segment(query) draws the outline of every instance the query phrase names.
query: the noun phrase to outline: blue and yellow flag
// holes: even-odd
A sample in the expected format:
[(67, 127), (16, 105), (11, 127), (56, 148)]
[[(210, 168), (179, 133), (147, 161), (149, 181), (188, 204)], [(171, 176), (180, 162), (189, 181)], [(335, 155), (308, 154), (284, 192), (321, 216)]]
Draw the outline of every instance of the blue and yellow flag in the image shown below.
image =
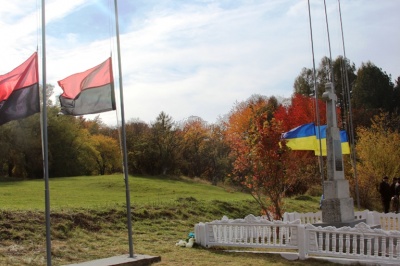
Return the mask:
[(282, 138), (287, 140), (287, 144), (285, 144), (293, 150), (315, 150), (316, 135), (314, 123), (308, 123), (310, 124), (305, 124), (297, 127), (287, 132), (282, 134)]
[[(320, 145), (319, 140), (321, 140), (322, 156), (327, 156), (326, 139), (326, 125), (319, 126), (319, 128), (312, 123), (301, 125), (289, 131), (282, 134), (282, 138), (287, 140), (287, 146), (293, 150), (313, 150), (317, 156), (320, 155)], [(350, 154), (350, 149), (346, 132), (347, 131), (341, 130), (340, 135), (342, 145), (342, 154)]]
[[(326, 156), (327, 154), (326, 141), (326, 125), (321, 125), (323, 126), (320, 126), (321, 137), (319, 137), (319, 131), (317, 126), (315, 127), (316, 129), (316, 137), (317, 135), (316, 142), (315, 155), (320, 155), (320, 148), (319, 139), (321, 139), (322, 155), (322, 156)], [(345, 130), (340, 130), (340, 136), (341, 142), (342, 154), (350, 154), (350, 149), (347, 134)]]

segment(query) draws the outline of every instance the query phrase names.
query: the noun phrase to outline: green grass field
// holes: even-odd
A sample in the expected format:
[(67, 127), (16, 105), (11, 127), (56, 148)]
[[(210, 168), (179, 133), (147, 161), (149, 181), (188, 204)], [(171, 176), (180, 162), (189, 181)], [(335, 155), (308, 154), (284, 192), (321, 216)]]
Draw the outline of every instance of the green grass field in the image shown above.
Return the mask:
[[(125, 204), (126, 200), (125, 183), (123, 175), (108, 175), (106, 176), (85, 176), (79, 177), (57, 178), (49, 180), (51, 208), (57, 210), (67, 208), (78, 208), (101, 209), (107, 207), (112, 207), (118, 204)], [(236, 201), (249, 200), (252, 197), (244, 193), (234, 192), (229, 193), (223, 188), (185, 179), (176, 179), (164, 177), (130, 177), (129, 181), (130, 193), (132, 205), (167, 204), (173, 202), (178, 198), (192, 197), (203, 201), (222, 200)], [(2, 209), (11, 210), (44, 210), (44, 180), (31, 180), (29, 181), (12, 181), (0, 183), (0, 201)]]
[[(156, 265), (258, 265), (334, 265), (314, 260), (288, 262), (276, 254), (228, 253), (216, 248), (206, 249), (199, 247), (188, 249), (175, 246), (176, 242), (187, 237), (188, 233), (192, 232), (196, 223), (219, 219), (224, 215), (233, 218), (242, 218), (249, 214), (259, 215), (259, 209), (250, 195), (217, 186), (182, 178), (158, 177), (129, 177), (132, 213), (134, 253), (161, 256), (161, 262)], [(64, 265), (119, 255), (128, 254), (128, 233), (126, 223), (126, 210), (125, 183), (122, 175), (109, 175), (111, 176), (77, 177), (50, 179), (51, 234), (52, 240), (52, 265)], [(44, 180), (16, 181), (0, 181), (0, 265), (46, 265), (44, 198)], [(286, 199), (285, 204), (287, 211), (309, 212), (318, 210), (318, 197), (301, 196), (296, 198)]]

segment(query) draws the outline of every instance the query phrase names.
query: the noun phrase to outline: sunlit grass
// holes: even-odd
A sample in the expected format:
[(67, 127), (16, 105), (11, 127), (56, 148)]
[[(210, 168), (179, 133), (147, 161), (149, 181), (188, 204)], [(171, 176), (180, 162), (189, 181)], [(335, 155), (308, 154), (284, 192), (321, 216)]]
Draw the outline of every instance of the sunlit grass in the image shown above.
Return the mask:
[[(52, 209), (69, 208), (82, 208), (99, 209), (116, 205), (126, 204), (126, 190), (125, 181), (123, 175), (108, 175), (104, 176), (88, 176), (61, 178), (53, 178), (49, 180), (49, 184), (50, 204)], [(233, 192), (227, 193), (224, 188), (186, 180), (173, 179), (166, 177), (135, 177), (129, 176), (129, 184), (131, 201), (131, 205), (155, 204), (156, 205), (173, 203), (176, 199), (188, 197), (193, 197), (199, 200), (227, 200), (232, 201), (251, 200), (251, 196), (247, 194), (238, 192)], [(19, 210), (44, 210), (45, 187), (44, 180), (27, 180), (29, 181), (9, 182), (0, 182), (0, 201), (2, 209)]]
[[(134, 253), (157, 256), (161, 256), (161, 262), (157, 264), (170, 266), (181, 265), (233, 266), (252, 265), (334, 265), (329, 263), (312, 260), (302, 261), (287, 261), (275, 254), (228, 253), (218, 248), (207, 249), (199, 247), (190, 249), (177, 247), (175, 243), (187, 237), (189, 232), (193, 232), (196, 223), (221, 219), (223, 215), (233, 218), (242, 218), (249, 214), (259, 215), (259, 208), (250, 195), (186, 179), (162, 177), (129, 177), (131, 199), (133, 231)], [(129, 253), (124, 179), (122, 175), (58, 178), (50, 180), (51, 211), (52, 265), (64, 265), (120, 255)], [(46, 265), (44, 198), (44, 180), (31, 180), (26, 181), (0, 182), (0, 265), (18, 266), (23, 265)], [(286, 199), (285, 204), (288, 211), (308, 212), (317, 210), (319, 202), (318, 197), (305, 197)]]

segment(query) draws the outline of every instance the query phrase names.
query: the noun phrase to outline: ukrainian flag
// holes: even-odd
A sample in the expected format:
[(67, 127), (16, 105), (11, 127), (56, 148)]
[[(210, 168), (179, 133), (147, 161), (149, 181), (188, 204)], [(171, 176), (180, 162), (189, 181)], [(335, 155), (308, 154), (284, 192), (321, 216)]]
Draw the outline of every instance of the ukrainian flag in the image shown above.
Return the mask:
[[(282, 138), (287, 140), (286, 145), (293, 150), (313, 150), (317, 156), (320, 155), (320, 146), (319, 139), (321, 139), (322, 155), (325, 156), (327, 155), (326, 150), (326, 125), (320, 126), (320, 129), (312, 123), (308, 123), (297, 127), (287, 132), (282, 134)], [(346, 132), (341, 129), (340, 133), (342, 152), (342, 154), (350, 154), (350, 149)], [(321, 137), (319, 137), (319, 130), (321, 133)]]
[(310, 124), (305, 124), (297, 127), (287, 132), (282, 134), (282, 138), (287, 140), (287, 141), (286, 145), (293, 150), (315, 150), (316, 136), (315, 127), (314, 123), (308, 123)]
[[(315, 155), (319, 156), (320, 154), (320, 148), (319, 139), (321, 139), (322, 155), (322, 156), (326, 156), (327, 154), (326, 141), (326, 125), (321, 125), (323, 126), (320, 126), (321, 137), (319, 137), (319, 133), (318, 128), (319, 127), (315, 126), (316, 134), (317, 137), (316, 140)], [(345, 130), (340, 130), (340, 134), (341, 144), (342, 154), (350, 154), (350, 149), (347, 134)]]

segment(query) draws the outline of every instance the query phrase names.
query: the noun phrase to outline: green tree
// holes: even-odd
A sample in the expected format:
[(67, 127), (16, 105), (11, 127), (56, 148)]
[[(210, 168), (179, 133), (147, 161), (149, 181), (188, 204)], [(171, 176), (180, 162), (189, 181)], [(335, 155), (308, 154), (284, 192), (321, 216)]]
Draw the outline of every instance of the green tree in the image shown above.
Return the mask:
[[(0, 127), (0, 151), (2, 155), (0, 159), (0, 175), (5, 175), (10, 177), (27, 178), (43, 178), (43, 172), (42, 147), (41, 137), (40, 116), (39, 113), (23, 119), (8, 122)], [(47, 100), (47, 106), (51, 106), (52, 104), (50, 97), (53, 93), (54, 87), (53, 85), (47, 84), (46, 96)], [(41, 86), (39, 90), (43, 90)]]
[[(351, 90), (351, 87), (357, 77), (355, 73), (356, 73), (355, 63), (351, 64), (349, 60), (345, 60), (342, 56), (338, 56), (333, 63), (333, 69), (335, 85), (335, 90), (337, 97), (337, 104), (340, 109), (340, 114), (337, 116), (344, 122), (348, 122), (348, 113), (350, 109), (349, 95)], [(347, 127), (346, 130), (350, 130)]]
[(393, 92), (394, 88), (389, 75), (388, 75), (379, 68), (370, 62), (362, 63), (361, 67), (357, 70), (357, 78), (353, 86), (352, 93), (353, 106), (358, 109), (362, 108), (365, 109), (379, 109), (381, 108), (386, 111), (391, 111), (392, 107), (392, 102)]
[(294, 88), (294, 93), (296, 94), (300, 94), (305, 96), (309, 96), (313, 94), (314, 92), (314, 86), (313, 73), (312, 69), (304, 68), (301, 71), (301, 72), (297, 78), (296, 78), (293, 86)]
[(154, 173), (154, 169), (155, 149), (151, 144), (151, 130), (150, 126), (143, 122), (137, 119), (129, 121), (126, 125), (126, 138), (128, 154), (128, 166), (130, 174), (150, 174)]
[(49, 159), (49, 175), (52, 177), (71, 176), (84, 175), (92, 175), (97, 169), (97, 164), (96, 160), (97, 156), (95, 145), (88, 130), (82, 126), (78, 119), (72, 116), (62, 115), (58, 115), (59, 111), (59, 107), (48, 107), (48, 137)]
[(7, 123), (1, 126), (0, 127), (0, 154), (4, 155), (0, 157), (0, 176), (12, 176), (12, 162), (10, 157), (11, 153), (11, 148), (12, 146), (9, 140), (10, 140), (11, 136), (11, 132), (10, 123)]
[(228, 173), (231, 173), (232, 169), (232, 161), (229, 155), (230, 153), (230, 148), (226, 140), (225, 132), (225, 128), (222, 122), (209, 126), (209, 135), (204, 148), (208, 160), (206, 173), (204, 174), (213, 185), (217, 185), (218, 182), (222, 181), (226, 181), (225, 179)]
[(150, 141), (151, 149), (155, 151), (155, 157), (153, 162), (154, 166), (154, 170), (159, 174), (165, 174), (169, 173), (173, 174), (179, 169), (178, 164), (180, 153), (179, 149), (180, 141), (178, 137), (176, 125), (172, 118), (162, 111), (151, 126), (151, 132)]
[(42, 163), (42, 155), (41, 136), (39, 120), (39, 113), (26, 118), (8, 122), (0, 127), (0, 151), (3, 155), (0, 161), (1, 165), (0, 172), (9, 177), (28, 178), (39, 178), (43, 176)]
[[(305, 96), (309, 96), (314, 95), (314, 80), (313, 69), (303, 68), (299, 76), (295, 79), (294, 86), (294, 92), (301, 94)], [(327, 57), (323, 57), (320, 62), (319, 67), (315, 70), (316, 72), (315, 85), (317, 92), (318, 97), (320, 98), (325, 90), (325, 84), (330, 81), (331, 64), (331, 60)]]
[(183, 165), (182, 173), (190, 177), (200, 177), (204, 175), (208, 166), (207, 142), (209, 141), (209, 132), (207, 123), (199, 117), (191, 117), (185, 121), (183, 125), (180, 133), (182, 137), (182, 157)]
[[(343, 93), (344, 91), (343, 87), (347, 86), (347, 82), (348, 81), (350, 87), (356, 77), (355, 72), (356, 71), (355, 64), (350, 62), (349, 60), (344, 60), (343, 56), (338, 56), (331, 64), (331, 60), (327, 57), (322, 58), (318, 67), (316, 70), (316, 86), (319, 99), (325, 90), (325, 84), (330, 81), (331, 71), (331, 67), (333, 71), (333, 79), (335, 86), (335, 91), (338, 97), (339, 102), (342, 103), (345, 98)], [(305, 96), (309, 96), (314, 94), (314, 90), (313, 69), (303, 68), (299, 76), (295, 79), (294, 86), (294, 94), (301, 94)], [(346, 73), (347, 75), (347, 80), (346, 79)]]
[[(395, 81), (396, 85), (395, 84), (393, 94), (392, 101), (393, 109), (393, 113), (398, 114), (400, 114), (400, 75)], [(399, 123), (397, 128), (400, 130), (400, 123)]]

